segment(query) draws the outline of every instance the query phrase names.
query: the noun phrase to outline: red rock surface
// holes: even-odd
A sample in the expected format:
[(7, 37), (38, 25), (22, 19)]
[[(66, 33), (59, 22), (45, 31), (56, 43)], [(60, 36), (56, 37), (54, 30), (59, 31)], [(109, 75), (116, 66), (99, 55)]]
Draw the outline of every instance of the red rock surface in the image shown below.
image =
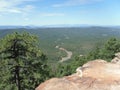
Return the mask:
[(93, 60), (95, 61), (91, 61), (83, 65), (82, 68), (85, 68), (82, 71), (83, 74), (82, 77), (78, 77), (80, 76), (76, 73), (69, 76), (66, 76), (62, 78), (53, 78), (44, 82), (45, 83), (40, 84), (36, 89), (37, 90), (120, 90), (120, 65), (118, 64), (113, 63), (109, 63), (103, 60)]

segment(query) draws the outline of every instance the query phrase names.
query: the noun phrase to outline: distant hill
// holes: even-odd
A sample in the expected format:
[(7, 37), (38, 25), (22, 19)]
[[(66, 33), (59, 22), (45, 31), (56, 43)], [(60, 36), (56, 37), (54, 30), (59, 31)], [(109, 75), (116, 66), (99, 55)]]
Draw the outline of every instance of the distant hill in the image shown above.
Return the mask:
[(60, 24), (56, 25), (43, 25), (42, 27), (55, 28), (60, 28), (61, 27), (66, 28), (79, 27), (90, 27), (92, 25), (82, 24), (71, 24), (73, 25), (69, 24)]
[(20, 25), (16, 26), (7, 25), (5, 26), (0, 26), (0, 30), (3, 29), (15, 29), (22, 28), (29, 29), (42, 28), (82, 28), (85, 27), (83, 28), (92, 27), (101, 27), (106, 28), (104, 27), (109, 28), (120, 28), (120, 26), (101, 26), (95, 25), (81, 24), (71, 24), (73, 25), (69, 24), (57, 24), (59, 25), (55, 24), (57, 25), (45, 25), (37, 26), (33, 25), (23, 26), (18, 26)]
[(29, 29), (40, 28), (37, 26), (0, 26), (0, 30), (3, 29), (17, 29), (22, 28)]

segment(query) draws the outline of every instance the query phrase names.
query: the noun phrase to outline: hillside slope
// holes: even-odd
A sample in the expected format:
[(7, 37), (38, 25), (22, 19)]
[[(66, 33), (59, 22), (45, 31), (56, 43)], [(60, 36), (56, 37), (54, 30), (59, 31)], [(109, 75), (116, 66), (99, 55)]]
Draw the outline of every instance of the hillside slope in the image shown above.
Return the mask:
[(29, 32), (29, 33), (37, 35), (40, 40), (40, 47), (41, 49), (48, 58), (49, 60), (47, 61), (50, 61), (54, 63), (56, 60), (57, 62), (59, 61), (63, 58), (60, 58), (66, 56), (66, 53), (55, 48), (57, 46), (59, 46), (66, 49), (67, 50), (73, 52), (72, 59), (76, 56), (83, 55), (85, 55), (95, 47), (98, 45), (102, 46), (105, 41), (112, 37), (120, 38), (120, 28), (104, 27), (82, 27), (60, 28), (24, 28), (20, 27), (22, 28), (10, 29), (0, 29), (0, 38), (5, 36), (5, 35), (9, 34), (13, 32)]

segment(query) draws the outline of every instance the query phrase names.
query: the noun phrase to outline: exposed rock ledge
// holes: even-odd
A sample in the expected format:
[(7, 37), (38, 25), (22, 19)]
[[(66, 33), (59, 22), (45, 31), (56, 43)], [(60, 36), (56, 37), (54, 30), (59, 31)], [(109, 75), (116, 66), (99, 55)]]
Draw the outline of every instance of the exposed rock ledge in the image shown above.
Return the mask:
[[(36, 90), (120, 90), (120, 64), (117, 64), (114, 62), (115, 63), (111, 62), (107, 62), (103, 60), (93, 60), (95, 61), (91, 61), (83, 65), (82, 67), (78, 68), (77, 73), (73, 74), (69, 76), (66, 76), (62, 78), (53, 78), (49, 80), (48, 80), (37, 87)], [(82, 75), (81, 72), (79, 72), (79, 68), (82, 72)]]

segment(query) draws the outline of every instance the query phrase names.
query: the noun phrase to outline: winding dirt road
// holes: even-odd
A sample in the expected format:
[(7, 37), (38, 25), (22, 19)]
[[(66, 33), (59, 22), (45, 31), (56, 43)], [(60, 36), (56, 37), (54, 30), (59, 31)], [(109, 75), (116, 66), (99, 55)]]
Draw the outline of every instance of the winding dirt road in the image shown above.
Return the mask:
[(70, 59), (71, 59), (71, 58), (73, 54), (72, 52), (67, 50), (63, 48), (59, 48), (59, 50), (65, 51), (67, 54), (67, 56), (65, 57), (61, 57), (63, 58), (59, 61), (62, 62), (66, 61)]

